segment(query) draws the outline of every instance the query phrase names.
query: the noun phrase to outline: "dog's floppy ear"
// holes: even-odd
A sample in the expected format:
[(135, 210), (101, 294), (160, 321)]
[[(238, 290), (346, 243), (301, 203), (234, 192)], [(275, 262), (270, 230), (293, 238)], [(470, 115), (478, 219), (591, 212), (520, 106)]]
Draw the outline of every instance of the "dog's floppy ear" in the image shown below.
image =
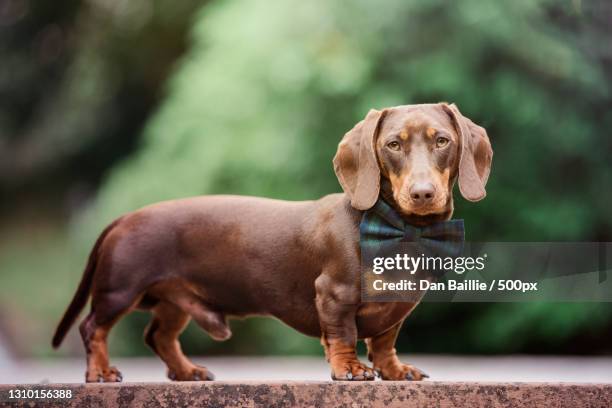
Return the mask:
[(333, 161), (335, 173), (343, 189), (350, 199), (352, 207), (361, 210), (367, 210), (375, 204), (378, 198), (380, 187), (380, 170), (375, 151), (375, 144), (379, 128), (387, 111), (370, 110), (365, 119), (361, 121), (346, 133), (339, 145)]
[(451, 116), (460, 139), (461, 148), (458, 173), (458, 182), (460, 191), (463, 197), (470, 201), (478, 201), (482, 199), (486, 196), (486, 192), (485, 188), (490, 172), (493, 153), (489, 139), (485, 129), (475, 124), (469, 119), (463, 116), (459, 111), (455, 104), (442, 104), (444, 110)]

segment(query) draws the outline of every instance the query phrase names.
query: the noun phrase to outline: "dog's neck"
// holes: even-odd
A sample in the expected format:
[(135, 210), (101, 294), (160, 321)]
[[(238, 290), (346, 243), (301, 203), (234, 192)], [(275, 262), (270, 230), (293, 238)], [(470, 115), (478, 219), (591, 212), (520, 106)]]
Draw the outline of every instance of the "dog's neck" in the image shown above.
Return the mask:
[(446, 221), (452, 217), (453, 211), (453, 203), (452, 194), (449, 194), (449, 198), (445, 208), (447, 209), (442, 213), (422, 215), (404, 212), (396, 202), (393, 196), (392, 187), (390, 182), (386, 177), (381, 177), (380, 197), (392, 207), (402, 218), (406, 222), (411, 225), (421, 227), (429, 225), (437, 222)]

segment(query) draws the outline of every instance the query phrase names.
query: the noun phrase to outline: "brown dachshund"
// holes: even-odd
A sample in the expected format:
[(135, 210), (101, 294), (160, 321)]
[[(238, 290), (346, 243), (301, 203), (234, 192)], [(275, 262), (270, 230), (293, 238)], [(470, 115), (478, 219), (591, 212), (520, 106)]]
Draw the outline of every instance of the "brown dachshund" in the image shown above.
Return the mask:
[[(332, 163), (345, 194), (332, 194), (315, 201), (292, 202), (241, 196), (208, 196), (162, 202), (122, 216), (106, 228), (95, 243), (77, 291), (57, 329), (52, 344), (57, 348), (91, 295), (91, 311), (79, 326), (87, 354), (86, 382), (121, 382), (121, 373), (109, 364), (107, 337), (112, 326), (123, 316), (135, 309), (151, 310), (153, 318), (145, 333), (145, 341), (167, 365), (169, 379), (182, 381), (213, 379), (212, 372), (194, 364), (182, 353), (178, 337), (192, 317), (213, 339), (224, 340), (231, 336), (227, 316), (271, 315), (304, 334), (320, 337), (335, 380), (372, 380), (376, 370), (384, 380), (420, 380), (427, 376), (418, 369), (399, 361), (394, 346), (399, 328), (417, 303), (363, 303), (360, 297), (360, 269), (359, 224), (364, 210), (371, 208), (380, 196), (390, 204), (411, 224), (422, 225), (451, 218), (453, 210), (452, 188), (457, 179), (462, 196), (471, 201), (483, 199), (492, 159), (492, 150), (485, 130), (463, 116), (454, 105), (441, 103), (403, 106), (368, 112), (367, 117), (346, 134)], [(360, 362), (356, 354), (357, 339), (365, 339), (373, 369)]]

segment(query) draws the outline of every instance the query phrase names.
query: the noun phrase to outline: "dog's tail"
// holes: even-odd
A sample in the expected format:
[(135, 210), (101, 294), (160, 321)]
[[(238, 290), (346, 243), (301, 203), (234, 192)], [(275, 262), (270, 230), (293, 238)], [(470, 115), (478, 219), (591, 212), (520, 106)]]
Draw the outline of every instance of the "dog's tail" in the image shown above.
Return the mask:
[(92, 284), (94, 273), (97, 265), (99, 248), (107, 235), (116, 225), (121, 219), (117, 219), (104, 229), (95, 243), (89, 255), (88, 261), (76, 293), (74, 295), (72, 300), (64, 314), (56, 330), (52, 340), (52, 344), (53, 348), (58, 348), (62, 342), (66, 334), (70, 329), (78, 316), (88, 301)]

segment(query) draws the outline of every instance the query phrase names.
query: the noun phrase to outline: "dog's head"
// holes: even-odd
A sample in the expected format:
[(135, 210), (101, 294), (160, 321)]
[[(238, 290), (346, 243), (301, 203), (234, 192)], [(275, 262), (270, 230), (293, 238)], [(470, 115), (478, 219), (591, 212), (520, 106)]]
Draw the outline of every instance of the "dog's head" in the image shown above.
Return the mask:
[(380, 194), (406, 218), (418, 224), (451, 218), (453, 208), (452, 189), (457, 179), (461, 193), (468, 201), (478, 201), (486, 196), (485, 187), (490, 171), (493, 152), (486, 131), (461, 114), (454, 104), (436, 104), (408, 105), (381, 110), (371, 110), (364, 119), (345, 135), (333, 160), (336, 174), (353, 207), (360, 210), (367, 210), (374, 205)]

